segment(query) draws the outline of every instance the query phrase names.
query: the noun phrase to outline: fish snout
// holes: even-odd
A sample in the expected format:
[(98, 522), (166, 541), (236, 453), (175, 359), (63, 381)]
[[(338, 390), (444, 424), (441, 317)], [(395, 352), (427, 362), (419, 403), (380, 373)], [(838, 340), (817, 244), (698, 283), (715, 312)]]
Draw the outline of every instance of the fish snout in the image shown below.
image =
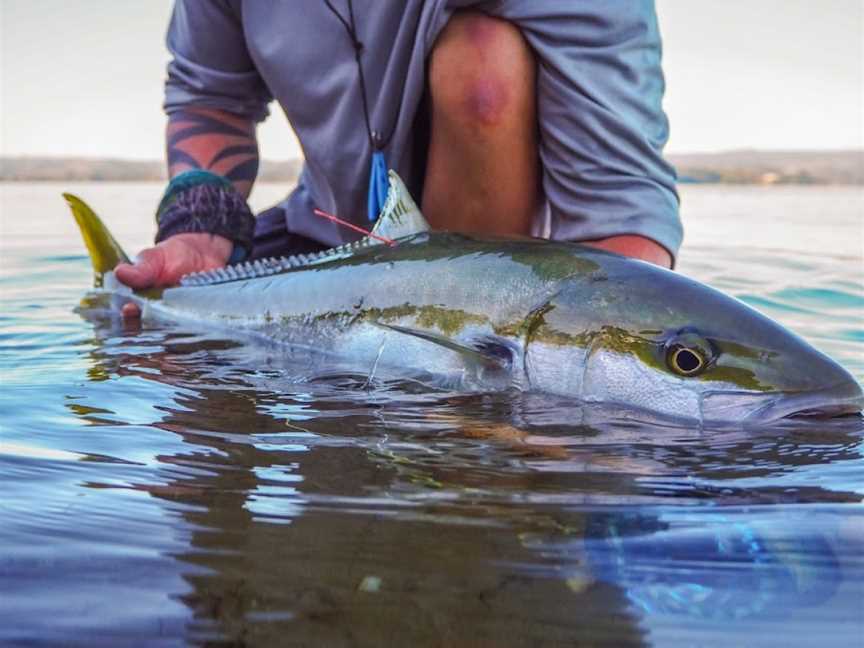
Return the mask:
[(780, 393), (766, 405), (756, 410), (747, 417), (748, 421), (768, 422), (783, 419), (824, 419), (859, 414), (864, 410), (864, 393), (856, 381), (850, 379), (826, 388), (804, 392)]
[(795, 391), (778, 391), (767, 393), (760, 393), (729, 391), (706, 392), (701, 402), (702, 424), (721, 424), (736, 421), (749, 425), (760, 425), (786, 421), (822, 420), (851, 415), (860, 415), (864, 407), (864, 393), (858, 383), (851, 378), (826, 388)]
[(775, 389), (768, 394), (769, 398), (746, 417), (745, 422), (765, 423), (793, 419), (798, 421), (818, 419), (822, 420), (849, 415), (860, 414), (864, 406), (864, 392), (855, 377), (844, 367), (817, 349), (804, 347), (794, 354), (790, 352), (777, 367)]

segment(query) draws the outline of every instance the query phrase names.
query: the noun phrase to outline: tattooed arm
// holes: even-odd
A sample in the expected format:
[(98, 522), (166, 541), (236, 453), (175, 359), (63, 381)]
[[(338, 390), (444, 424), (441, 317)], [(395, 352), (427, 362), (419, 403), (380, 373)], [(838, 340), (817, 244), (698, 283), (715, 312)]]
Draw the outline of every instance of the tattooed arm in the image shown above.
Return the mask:
[(203, 169), (227, 178), (244, 197), (248, 198), (258, 170), (259, 159), (254, 123), (241, 117), (222, 111), (206, 108), (189, 108), (171, 113), (167, 129), (167, 157), (170, 178), (183, 172), (195, 169)]
[[(167, 129), (167, 160), (171, 179), (190, 170), (203, 170), (227, 178), (244, 199), (248, 197), (256, 176), (259, 162), (254, 122), (223, 111), (207, 108), (187, 108), (171, 113)], [(184, 274), (224, 266), (232, 252), (233, 242), (227, 237), (208, 233), (188, 232), (173, 235), (162, 240), (157, 246), (143, 250), (133, 265), (121, 264), (116, 268), (116, 276), (122, 282), (136, 289), (176, 284)], [(123, 308), (123, 316), (132, 317), (139, 315), (138, 307), (130, 303)]]

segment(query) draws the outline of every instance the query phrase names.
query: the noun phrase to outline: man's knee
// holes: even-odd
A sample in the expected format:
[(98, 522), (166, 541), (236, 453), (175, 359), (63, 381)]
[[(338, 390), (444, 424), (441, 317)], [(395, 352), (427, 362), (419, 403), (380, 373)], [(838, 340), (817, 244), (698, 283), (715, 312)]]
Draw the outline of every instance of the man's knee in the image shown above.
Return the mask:
[(512, 23), (477, 12), (459, 12), (453, 16), (436, 41), (429, 62), (429, 81), (433, 107), (436, 113), (444, 113), (450, 122), (469, 128), (482, 128), (495, 127), (519, 118), (528, 106), (534, 106), (535, 59), (520, 31)]

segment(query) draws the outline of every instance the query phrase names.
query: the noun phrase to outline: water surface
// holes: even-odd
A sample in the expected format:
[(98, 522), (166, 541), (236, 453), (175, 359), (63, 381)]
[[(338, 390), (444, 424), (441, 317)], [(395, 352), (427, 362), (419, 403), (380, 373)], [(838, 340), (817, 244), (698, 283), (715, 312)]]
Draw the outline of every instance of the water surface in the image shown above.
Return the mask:
[[(433, 390), (384, 373), (369, 386), (364, 377), (335, 365), (324, 370), (310, 359), (178, 325), (126, 326), (95, 301), (78, 308), (90, 282), (90, 266), (59, 193), (71, 189), (92, 202), (130, 251), (143, 246), (152, 234), (152, 209), (162, 188), (156, 184), (1, 185), (0, 348), (2, 419), (0, 431), (0, 644), (17, 645), (448, 645), (548, 645), (857, 646), (864, 631), (864, 464), (861, 422), (709, 435), (682, 428), (619, 424), (596, 427), (573, 425), (575, 404), (527, 394), (466, 395)], [(792, 328), (864, 379), (864, 287), (862, 277), (864, 199), (860, 189), (684, 187), (682, 197), (689, 236), (678, 269), (742, 298)], [(276, 199), (281, 188), (263, 185), (253, 198), (260, 209)]]

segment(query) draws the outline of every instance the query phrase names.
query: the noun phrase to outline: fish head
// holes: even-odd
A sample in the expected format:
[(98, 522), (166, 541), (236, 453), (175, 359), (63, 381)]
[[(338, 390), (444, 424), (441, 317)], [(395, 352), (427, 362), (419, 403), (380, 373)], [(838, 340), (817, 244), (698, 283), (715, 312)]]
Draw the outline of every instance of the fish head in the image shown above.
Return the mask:
[(630, 407), (667, 417), (706, 425), (733, 423), (760, 425), (796, 417), (827, 418), (860, 412), (864, 406), (861, 387), (847, 370), (794, 333), (744, 303), (687, 277), (643, 263), (621, 258), (602, 262), (602, 270), (589, 277), (567, 280), (556, 295), (535, 312), (528, 327), (525, 368), (530, 386), (588, 402)]

